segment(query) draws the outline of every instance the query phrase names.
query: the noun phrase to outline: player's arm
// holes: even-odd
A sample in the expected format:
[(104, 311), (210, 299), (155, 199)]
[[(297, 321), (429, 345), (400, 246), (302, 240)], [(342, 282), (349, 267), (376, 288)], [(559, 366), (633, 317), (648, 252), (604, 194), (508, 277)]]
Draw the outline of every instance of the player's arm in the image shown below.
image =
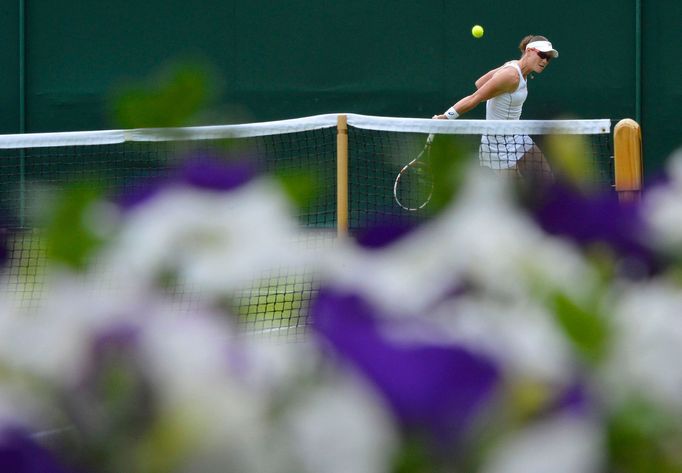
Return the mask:
[(500, 68), (496, 68), (488, 72), (479, 78), (475, 83), (475, 85), (476, 89), (480, 89), (485, 83), (487, 83)]
[(482, 102), (505, 93), (514, 91), (518, 87), (519, 77), (516, 69), (509, 67), (498, 69), (485, 83), (472, 94), (463, 98), (454, 105), (444, 114), (432, 117), (442, 119), (451, 118), (455, 118), (473, 109)]

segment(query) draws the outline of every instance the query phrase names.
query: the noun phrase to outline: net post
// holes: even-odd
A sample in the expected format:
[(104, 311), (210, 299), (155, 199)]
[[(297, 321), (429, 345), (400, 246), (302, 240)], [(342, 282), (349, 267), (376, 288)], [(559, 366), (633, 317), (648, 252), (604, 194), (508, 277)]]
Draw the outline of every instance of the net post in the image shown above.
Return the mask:
[(638, 123), (631, 119), (622, 119), (616, 125), (614, 131), (614, 157), (615, 187), (620, 203), (639, 201), (640, 194), (642, 189), (642, 146), (641, 129)]
[(337, 120), (337, 233), (338, 237), (345, 237), (348, 233), (348, 136), (347, 115), (338, 115)]

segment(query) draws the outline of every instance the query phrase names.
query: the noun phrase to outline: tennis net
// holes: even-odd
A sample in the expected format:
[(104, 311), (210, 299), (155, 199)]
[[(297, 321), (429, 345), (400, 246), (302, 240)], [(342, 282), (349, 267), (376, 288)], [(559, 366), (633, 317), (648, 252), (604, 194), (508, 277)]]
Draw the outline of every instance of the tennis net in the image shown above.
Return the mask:
[[(404, 178), (396, 190), (396, 178), (407, 163), (421, 155), (429, 135), (435, 135), (434, 144), (453, 137), (458, 141), (456, 160), (479, 162), (482, 166), (501, 172), (517, 168), (521, 158), (543, 172), (553, 165), (548, 148), (576, 150), (590, 162), (584, 178), (608, 189), (614, 186), (611, 120), (566, 120), (501, 122), (478, 120), (443, 121), (439, 120), (330, 114), (275, 122), (159, 130), (150, 129), (11, 135), (0, 136), (0, 214), (11, 232), (6, 283), (2, 290), (27, 306), (40, 305), (46, 254), (45, 244), (40, 228), (33, 228), (27, 215), (34, 190), (43, 185), (61, 187), (86, 179), (110, 194), (133, 190), (140, 180), (168, 175), (183, 156), (220, 151), (226, 148), (243, 150), (266, 171), (282, 174), (304, 173), (315, 181), (318, 191), (299, 209), (298, 220), (303, 227), (319, 230), (320, 240), (329, 240), (329, 229), (353, 233), (395, 217), (417, 219), (429, 218), (429, 204), (417, 210), (399, 203), (414, 194), (418, 203), (429, 199), (434, 185)], [(282, 267), (274, 274), (266, 274), (236, 298), (236, 311), (246, 330), (299, 335), (305, 331), (308, 305), (317, 288), (314, 273), (293, 273)], [(175, 294), (186, 303), (198, 293), (191, 288), (179, 286)], [(567, 137), (569, 145), (555, 146), (550, 140), (555, 136)]]

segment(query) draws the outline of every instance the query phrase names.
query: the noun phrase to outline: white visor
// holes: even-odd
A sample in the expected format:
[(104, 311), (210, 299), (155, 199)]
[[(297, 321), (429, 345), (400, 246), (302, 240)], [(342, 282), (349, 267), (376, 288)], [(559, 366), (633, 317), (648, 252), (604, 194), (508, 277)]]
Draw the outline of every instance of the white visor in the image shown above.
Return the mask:
[(535, 41), (529, 43), (526, 47), (526, 49), (534, 49), (538, 50), (542, 52), (547, 52), (547, 53), (551, 52), (553, 57), (556, 58), (560, 55), (557, 50), (553, 49), (551, 42), (547, 41)]

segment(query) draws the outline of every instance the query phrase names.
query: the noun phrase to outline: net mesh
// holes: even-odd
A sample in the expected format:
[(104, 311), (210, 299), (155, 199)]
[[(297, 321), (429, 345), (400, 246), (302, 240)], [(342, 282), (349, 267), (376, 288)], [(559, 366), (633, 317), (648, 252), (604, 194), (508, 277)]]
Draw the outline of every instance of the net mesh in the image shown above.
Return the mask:
[[(46, 244), (41, 228), (31, 228), (28, 217), (34, 192), (42, 185), (60, 187), (87, 179), (109, 194), (133, 190), (146, 179), (167, 176), (180, 158), (189, 154), (211, 153), (226, 148), (243, 150), (268, 172), (294, 175), (305, 172), (317, 185), (318, 192), (301, 207), (298, 216), (300, 226), (319, 230), (310, 245), (333, 244), (329, 229), (334, 229), (337, 221), (336, 114), (264, 124), (188, 128), (179, 133), (162, 133), (157, 130), (143, 130), (0, 136), (0, 214), (11, 233), (8, 243), (9, 259), (1, 291), (26, 307), (40, 306), (44, 286)], [(482, 121), (445, 121), (372, 117), (348, 115), (349, 183), (349, 228), (354, 232), (394, 217), (422, 219), (429, 215), (428, 206), (419, 211), (407, 210), (396, 201), (396, 179), (411, 161), (428, 162), (431, 147), (426, 145), (428, 134), (434, 134), (433, 147), (446, 137), (458, 140), (460, 153), (451, 159), (475, 161), (496, 172), (512, 172), (526, 177), (532, 173), (552, 175), (551, 137), (563, 136), (589, 160), (590, 172), (583, 177), (603, 187), (613, 187), (613, 171), (610, 126), (608, 121), (537, 122), (493, 123)], [(305, 332), (309, 304), (319, 286), (313, 273), (283, 267), (263, 275), (237, 294), (230, 303), (244, 330), (280, 337), (297, 337)], [(407, 201), (413, 193), (418, 203), (430, 196), (429, 169), (418, 168), (418, 179), (412, 179), (406, 171), (398, 189)], [(201, 290), (179, 282), (170, 291), (180, 307), (189, 310), (202, 300)]]
[(430, 123), (423, 124), (419, 121), (405, 120), (405, 131), (397, 131), (401, 123), (373, 121), (361, 121), (358, 126), (349, 126), (349, 225), (352, 231), (381, 223), (392, 218), (419, 220), (430, 216), (428, 203), (435, 189), (433, 174), (446, 169), (434, 162), (437, 158), (468, 163), (478, 162), (480, 166), (493, 172), (521, 180), (530, 181), (540, 184), (553, 181), (559, 173), (574, 172), (579, 168), (580, 180), (605, 189), (613, 189), (614, 181), (612, 141), (609, 121), (601, 121), (583, 129), (579, 126), (582, 121), (556, 123), (552, 121), (534, 122), (523, 128), (524, 122), (495, 124), (493, 134), (488, 123), (469, 126), (464, 121), (445, 123), (443, 125), (465, 125), (440, 132)]

